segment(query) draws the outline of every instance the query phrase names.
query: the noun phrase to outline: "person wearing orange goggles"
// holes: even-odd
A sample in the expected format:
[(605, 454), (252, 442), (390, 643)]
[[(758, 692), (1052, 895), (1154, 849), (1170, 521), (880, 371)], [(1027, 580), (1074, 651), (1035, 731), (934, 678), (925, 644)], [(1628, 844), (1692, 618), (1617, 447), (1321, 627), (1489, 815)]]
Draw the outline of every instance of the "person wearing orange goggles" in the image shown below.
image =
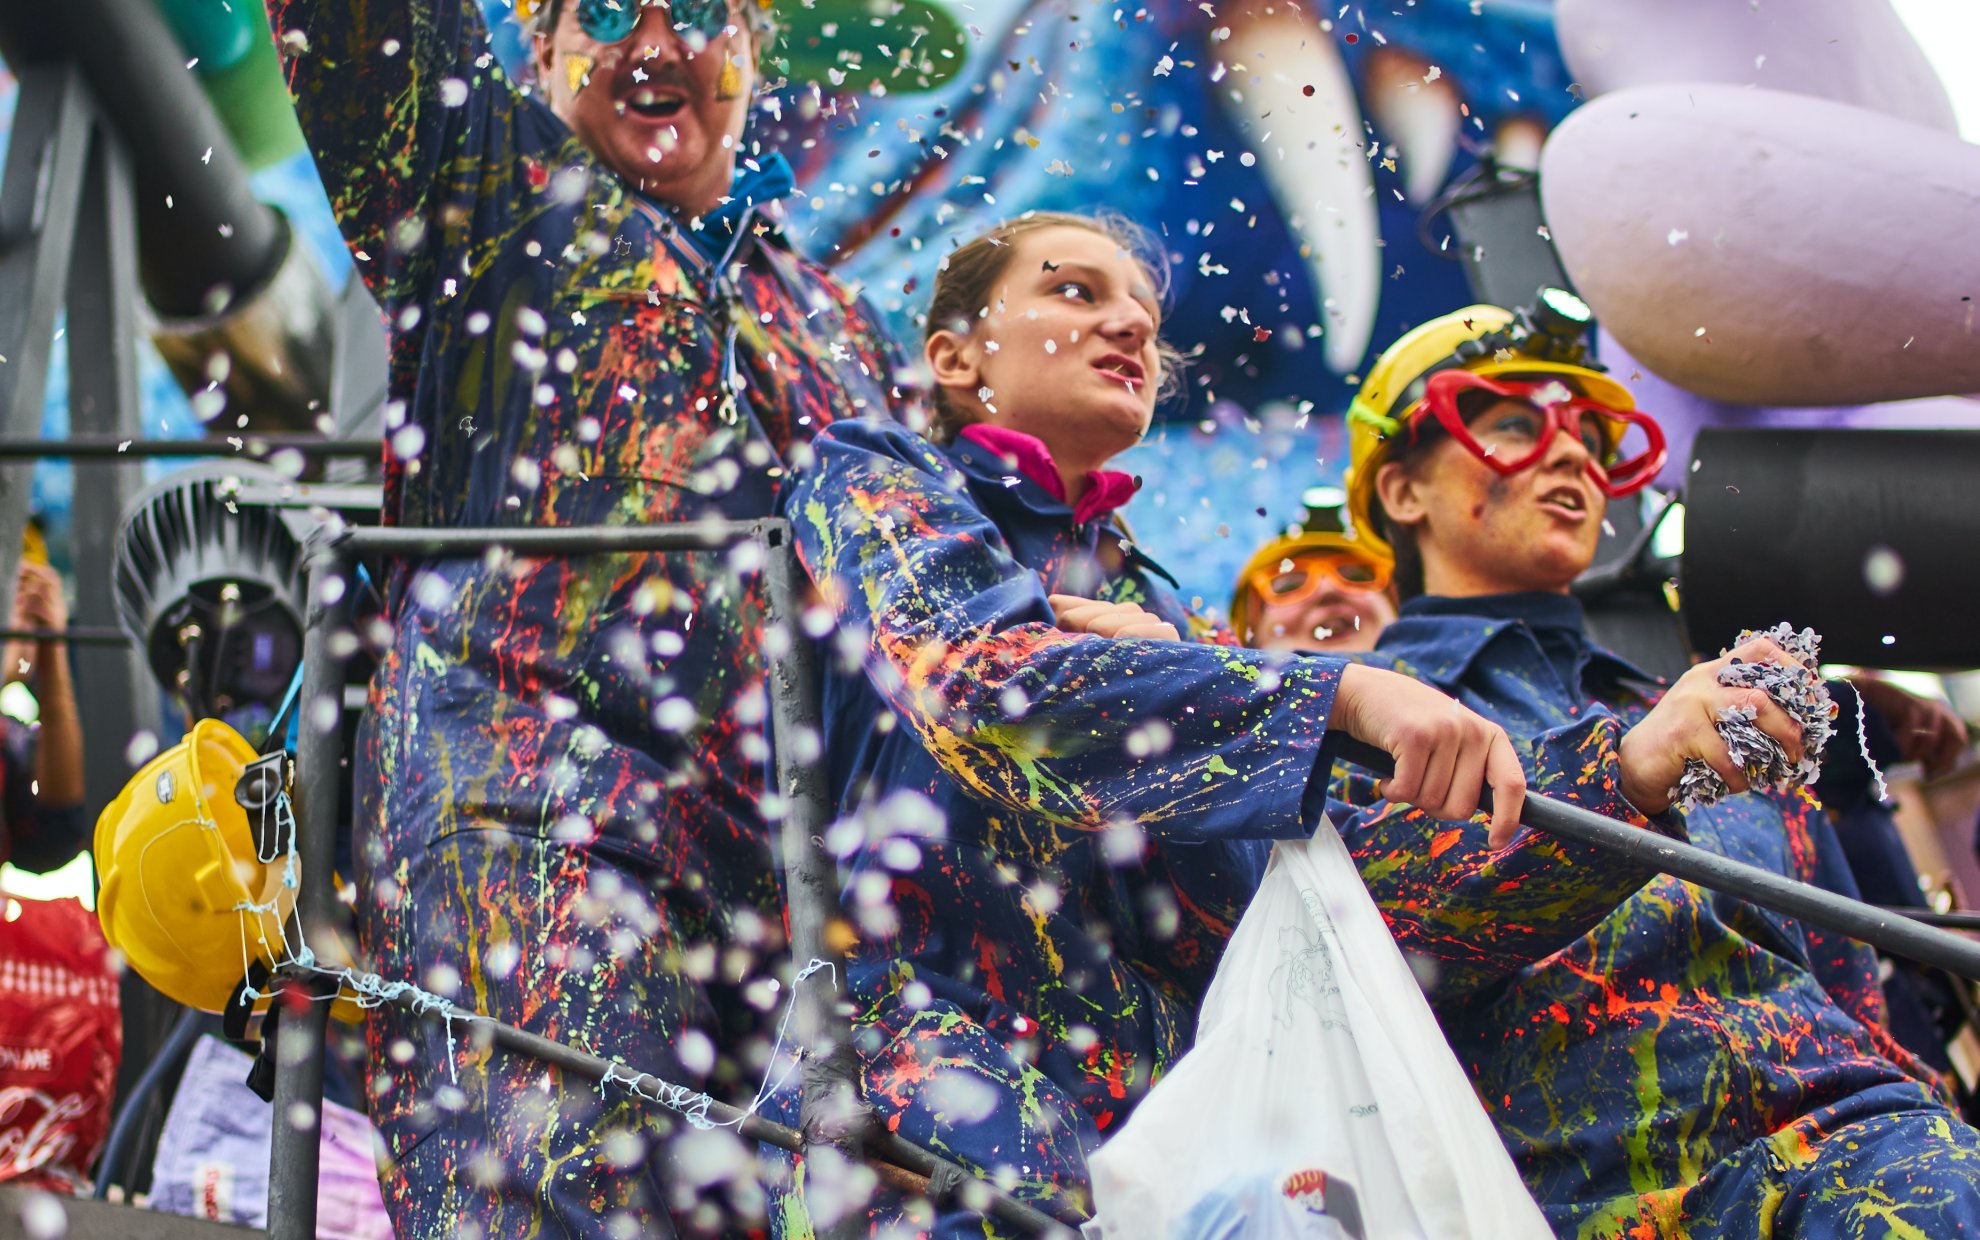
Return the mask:
[(1372, 553), (1353, 539), (1337, 533), (1313, 532), (1278, 539), (1259, 549), (1240, 572), (1229, 610), (1231, 628), (1242, 644), (1259, 650), (1350, 652), (1372, 649), (1381, 631), (1397, 617), (1390, 595), (1391, 564), (1387, 557)]

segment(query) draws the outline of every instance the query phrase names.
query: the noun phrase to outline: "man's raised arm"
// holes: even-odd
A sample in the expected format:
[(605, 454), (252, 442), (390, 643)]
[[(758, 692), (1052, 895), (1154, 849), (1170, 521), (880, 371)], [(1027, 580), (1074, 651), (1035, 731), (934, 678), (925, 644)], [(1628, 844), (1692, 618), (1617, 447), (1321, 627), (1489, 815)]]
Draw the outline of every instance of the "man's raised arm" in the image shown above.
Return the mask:
[(473, 0), (267, 0), (271, 26), (287, 63), (290, 89), (319, 172), (359, 271), (397, 324), (404, 306), (424, 302), (437, 273), (443, 235), (488, 228), (488, 211), (507, 212), (510, 179), (518, 175), (516, 128), (519, 98), (490, 48), (488, 31)]

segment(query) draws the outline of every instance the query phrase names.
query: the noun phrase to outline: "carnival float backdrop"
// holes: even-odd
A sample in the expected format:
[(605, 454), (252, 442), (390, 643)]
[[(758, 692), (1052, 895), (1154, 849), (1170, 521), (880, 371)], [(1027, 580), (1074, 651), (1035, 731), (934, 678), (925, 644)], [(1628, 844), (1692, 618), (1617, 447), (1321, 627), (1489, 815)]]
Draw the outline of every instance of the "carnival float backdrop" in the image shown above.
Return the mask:
[[(831, 95), (814, 87), (787, 89), (765, 100), (751, 136), (784, 150), (798, 169), (788, 224), (806, 248), (860, 283), (905, 342), (919, 341), (917, 312), (941, 257), (997, 219), (1031, 209), (1112, 209), (1147, 227), (1173, 262), (1172, 306), (1165, 331), (1192, 358), (1185, 392), (1129, 464), (1145, 480), (1133, 514), (1138, 538), (1182, 580), (1186, 593), (1218, 606), (1249, 551), (1302, 516), (1302, 494), (1337, 480), (1346, 458), (1341, 413), (1371, 355), (1406, 328), (1471, 300), (1438, 198), (1491, 150), (1504, 165), (1538, 169), (1548, 136), (1591, 98), (1703, 80), (1854, 109), (1856, 150), (1840, 145), (1810, 154), (1840, 185), (1854, 178), (1881, 139), (1901, 164), (1909, 141), (1951, 144), (1930, 148), (1954, 163), (1954, 195), (1979, 192), (1969, 174), (1980, 151), (1955, 136), (1958, 115), (1927, 60), (1970, 64), (1980, 55), (1980, 21), (1956, 0), (1390, 0), (1388, 4), (1290, 4), (1287, 0), (968, 0), (951, 6), (970, 34), (971, 58), (962, 73), (931, 95)], [(1697, 424), (1980, 425), (1973, 401), (1954, 398), (1875, 406), (1881, 393), (1916, 394), (1886, 379), (1845, 409), (1783, 409), (1784, 399), (1712, 392), (1690, 372), (1661, 375), (1638, 363), (1627, 349), (1686, 372), (1671, 343), (1646, 328), (1656, 299), (1619, 285), (1613, 273), (1654, 258), (1694, 281), (1686, 264), (1713, 245), (1712, 202), (1691, 201), (1685, 213), (1656, 200), (1655, 188), (1686, 185), (1697, 154), (1664, 148), (1622, 201), (1557, 209), (1556, 200), (1598, 179), (1593, 155), (1547, 157), (1550, 211), (1575, 215), (1561, 244), (1575, 279), (1607, 295), (1590, 297), (1623, 339), (1607, 341), (1607, 356), (1644, 400), (1676, 427), (1671, 483)], [(1815, 212), (1798, 243), (1811, 265), (1833, 260), (1872, 280), (1897, 249), (1936, 266), (1949, 289), (1960, 268), (1937, 257), (1962, 241)], [(306, 152), (277, 157), (254, 173), (257, 193), (286, 212), (335, 284), (346, 279), (348, 261)], [(159, 436), (196, 434), (203, 420), (148, 354), (145, 365), (146, 431)], [(44, 465), (37, 476), (37, 502), (58, 536), (71, 501), (68, 470)], [(484, 0), (497, 56), (527, 72), (508, 0)], [(66, 429), (66, 371), (58, 349), (49, 393), (48, 434)], [(1574, 150), (1601, 152), (1611, 136), (1590, 125)], [(1786, 203), (1728, 203), (1722, 209), (1786, 211)], [(1980, 128), (1980, 95), (1966, 100), (1968, 132)], [(1629, 229), (1600, 229), (1601, 210)]]

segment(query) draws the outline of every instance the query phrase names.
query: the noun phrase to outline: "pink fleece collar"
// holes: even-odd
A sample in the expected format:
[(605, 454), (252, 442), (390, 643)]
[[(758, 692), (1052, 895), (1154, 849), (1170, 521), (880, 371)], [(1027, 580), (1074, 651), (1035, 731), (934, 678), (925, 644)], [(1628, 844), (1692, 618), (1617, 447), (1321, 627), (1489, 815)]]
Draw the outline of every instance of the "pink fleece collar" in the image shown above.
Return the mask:
[[(1053, 458), (1043, 440), (1024, 432), (982, 423), (973, 423), (961, 429), (961, 436), (1012, 461), (1021, 474), (1042, 487), (1062, 504), (1066, 502), (1065, 486)], [(1137, 486), (1134, 477), (1122, 471), (1098, 470), (1089, 473), (1087, 489), (1073, 509), (1074, 521), (1083, 523), (1108, 514), (1123, 506), (1135, 493)]]

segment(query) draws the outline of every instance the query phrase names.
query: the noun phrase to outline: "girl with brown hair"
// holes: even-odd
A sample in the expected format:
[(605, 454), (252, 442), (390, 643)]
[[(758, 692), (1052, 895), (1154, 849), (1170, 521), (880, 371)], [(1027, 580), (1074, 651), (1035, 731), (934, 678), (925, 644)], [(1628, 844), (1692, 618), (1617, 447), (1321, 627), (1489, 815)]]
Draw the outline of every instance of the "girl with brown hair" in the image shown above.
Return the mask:
[[(825, 687), (825, 758), (839, 805), (845, 903), (857, 925), (849, 978), (867, 1098), (890, 1128), (996, 1179), (1021, 1198), (1087, 1203), (1086, 1155), (1191, 1042), (1197, 1005), (1275, 838), (1307, 836), (1318, 826), (1331, 764), (1321, 755), (1328, 728), (1347, 731), (1398, 756), (1389, 795), (1445, 816), (1470, 817), (1489, 781), (1501, 834), (1511, 835), (1524, 785), (1503, 732), (1413, 679), (1327, 657), (1268, 654), (1225, 645), (1178, 602), (1170, 579), (1114, 519), (1136, 484), (1109, 463), (1143, 436), (1175, 363), (1159, 338), (1162, 264), (1124, 224), (1073, 216), (1034, 214), (958, 248), (936, 283), (923, 352), (937, 391), (933, 442), (895, 424), (841, 421), (824, 433), (784, 497), (801, 556), (834, 616)], [(873, 1220), (980, 1238), (991, 1225), (946, 1202), (930, 1210), (883, 1197), (870, 1207)], [(793, 1204), (777, 1218), (785, 1234), (801, 1234)], [(817, 1209), (819, 1169), (806, 1169), (806, 1197)]]

